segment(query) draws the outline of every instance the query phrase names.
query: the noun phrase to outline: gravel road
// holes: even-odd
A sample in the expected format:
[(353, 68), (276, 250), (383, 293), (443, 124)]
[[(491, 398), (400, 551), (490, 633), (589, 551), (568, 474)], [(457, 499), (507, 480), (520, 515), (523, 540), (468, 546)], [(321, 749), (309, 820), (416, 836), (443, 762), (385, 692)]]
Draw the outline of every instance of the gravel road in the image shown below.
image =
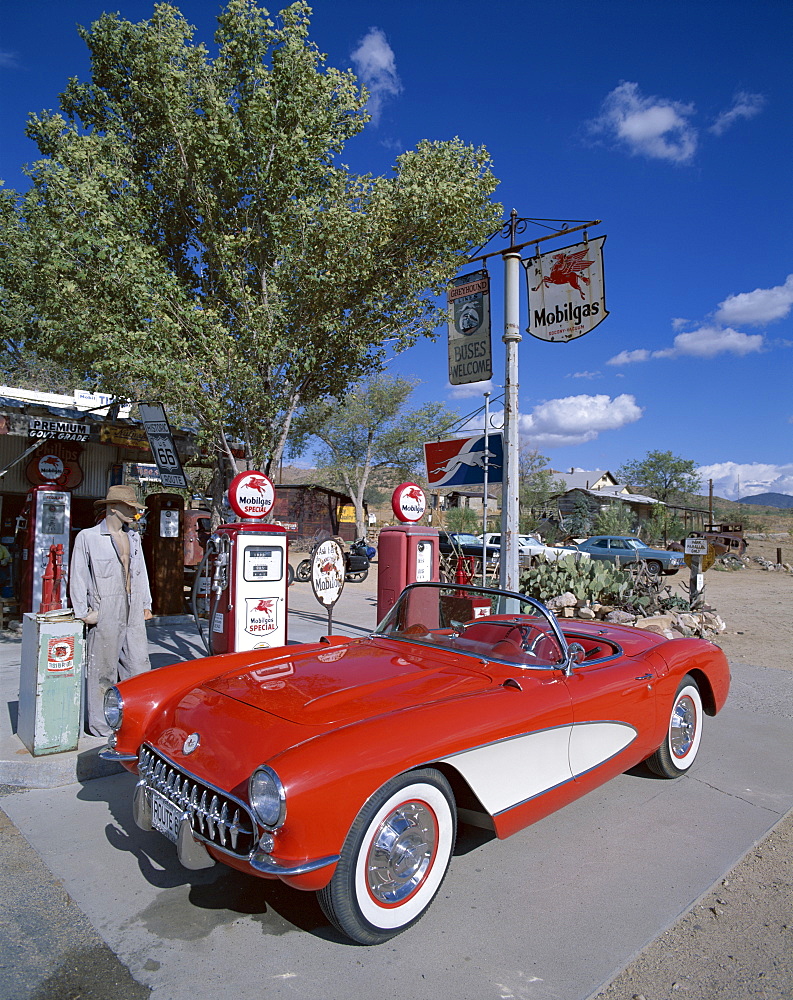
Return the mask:
[[(789, 813), (765, 839), (748, 852), (739, 864), (686, 914), (650, 945), (604, 990), (597, 993), (590, 1000), (748, 1000), (790, 1000), (793, 996), (793, 813)], [(706, 574), (706, 602), (716, 608), (727, 624), (727, 631), (718, 639), (734, 670), (743, 663), (793, 672), (793, 575), (754, 568), (722, 573), (714, 568)], [(750, 543), (749, 553), (773, 559), (778, 543)], [(675, 586), (684, 581), (685, 571), (674, 577)], [(783, 558), (790, 562), (792, 553), (787, 545)], [(782, 750), (793, 760), (793, 746)]]

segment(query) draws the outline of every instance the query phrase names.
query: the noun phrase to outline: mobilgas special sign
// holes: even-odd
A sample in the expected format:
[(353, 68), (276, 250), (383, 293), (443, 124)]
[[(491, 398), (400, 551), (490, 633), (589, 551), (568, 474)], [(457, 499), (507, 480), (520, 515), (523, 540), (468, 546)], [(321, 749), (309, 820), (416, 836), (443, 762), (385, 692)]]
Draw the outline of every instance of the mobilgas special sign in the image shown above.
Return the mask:
[(487, 271), (477, 271), (453, 280), (447, 290), (449, 379), (452, 385), (466, 384), (489, 380), (492, 376), (489, 277)]
[(592, 330), (609, 315), (606, 306), (603, 267), (603, 247), (606, 237), (604, 236), (534, 257), (523, 262), (528, 286), (529, 322), (527, 332), (539, 339), (552, 342), (566, 342), (584, 335)]

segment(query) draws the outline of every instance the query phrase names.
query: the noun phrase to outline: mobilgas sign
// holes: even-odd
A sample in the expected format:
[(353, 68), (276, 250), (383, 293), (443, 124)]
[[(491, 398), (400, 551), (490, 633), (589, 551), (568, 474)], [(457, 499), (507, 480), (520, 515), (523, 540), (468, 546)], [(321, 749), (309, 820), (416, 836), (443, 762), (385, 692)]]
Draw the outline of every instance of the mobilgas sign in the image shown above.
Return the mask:
[(415, 483), (409, 482), (398, 485), (392, 495), (392, 509), (397, 519), (403, 522), (417, 522), (423, 517), (426, 510), (426, 496), (423, 490)]
[(229, 503), (235, 513), (241, 518), (262, 518), (269, 514), (275, 502), (274, 486), (269, 478), (259, 471), (248, 471), (239, 474), (233, 478), (230, 484), (228, 494)]
[(447, 291), (448, 315), (448, 349), (449, 377), (451, 384), (456, 385), (472, 383), (489, 380), (492, 376), (492, 356), (491, 351), (489, 277), (487, 271), (478, 271), (453, 280)]
[(552, 342), (573, 340), (588, 333), (607, 317), (603, 269), (603, 245), (607, 237), (603, 236), (523, 261), (528, 285), (529, 323), (527, 330), (533, 337)]

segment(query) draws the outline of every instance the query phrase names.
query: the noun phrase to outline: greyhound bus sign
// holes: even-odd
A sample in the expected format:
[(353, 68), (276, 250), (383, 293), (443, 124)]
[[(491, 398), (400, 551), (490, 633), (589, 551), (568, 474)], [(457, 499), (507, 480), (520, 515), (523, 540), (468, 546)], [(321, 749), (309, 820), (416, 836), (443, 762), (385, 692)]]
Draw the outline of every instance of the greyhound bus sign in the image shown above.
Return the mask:
[(488, 434), (486, 446), (484, 434), (471, 437), (424, 443), (424, 449), (428, 483), (432, 487), (451, 486), (480, 485), (484, 483), (485, 465), (487, 465), (489, 483), (500, 483), (503, 479), (503, 438), (500, 432)]

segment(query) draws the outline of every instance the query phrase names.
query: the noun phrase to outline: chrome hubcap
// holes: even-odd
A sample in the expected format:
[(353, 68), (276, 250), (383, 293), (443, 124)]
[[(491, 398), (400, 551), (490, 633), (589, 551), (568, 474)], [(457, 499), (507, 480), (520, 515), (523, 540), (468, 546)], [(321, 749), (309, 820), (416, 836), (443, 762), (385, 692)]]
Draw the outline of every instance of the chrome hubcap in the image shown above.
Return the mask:
[(685, 696), (678, 701), (673, 711), (670, 728), (670, 743), (673, 754), (678, 758), (683, 758), (690, 750), (695, 738), (697, 719), (695, 706), (691, 697)]
[(381, 903), (390, 904), (402, 902), (417, 889), (428, 872), (435, 850), (437, 839), (437, 827), (433, 812), (422, 803), (410, 802), (401, 805), (384, 820), (374, 837), (367, 859), (367, 883), (372, 896)]

